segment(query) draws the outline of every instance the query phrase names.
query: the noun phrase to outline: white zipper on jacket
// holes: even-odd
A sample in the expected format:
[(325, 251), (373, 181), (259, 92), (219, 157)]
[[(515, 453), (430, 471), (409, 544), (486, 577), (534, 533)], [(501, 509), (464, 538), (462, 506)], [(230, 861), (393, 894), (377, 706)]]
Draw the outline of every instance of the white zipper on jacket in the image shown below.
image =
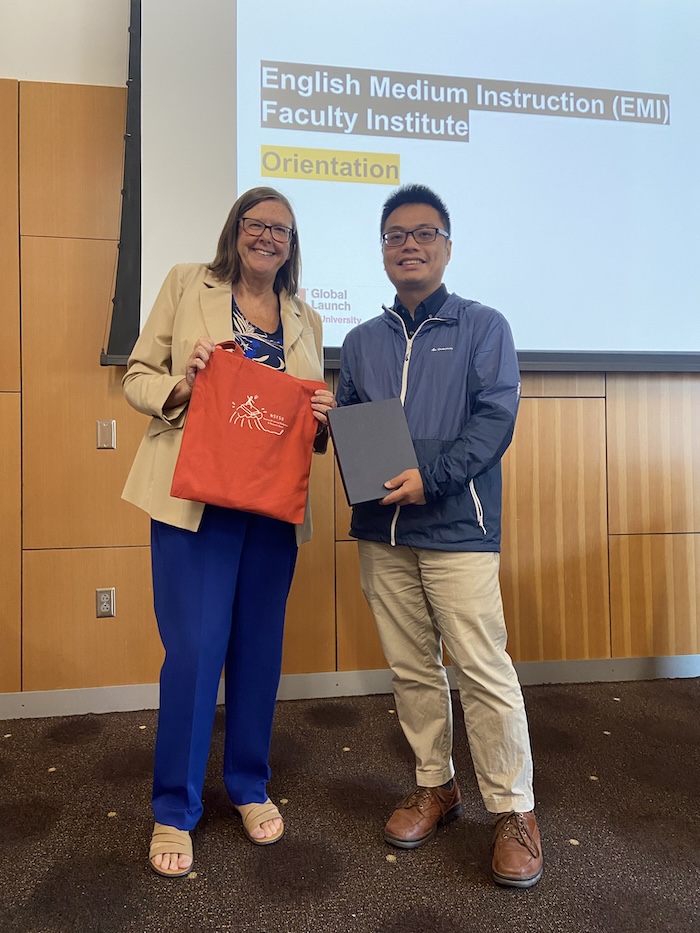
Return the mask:
[(484, 535), (488, 534), (484, 523), (484, 517), (483, 508), (475, 487), (473, 478), (469, 483), (469, 489), (475, 506), (477, 522)]
[[(401, 383), (400, 398), (402, 405), (405, 403), (405, 398), (407, 390), (408, 368), (409, 369), (413, 341), (415, 337), (427, 320), (436, 320), (436, 318), (429, 318), (419, 324), (412, 337), (409, 337), (404, 320), (396, 311), (383, 305), (382, 307), (384, 311), (395, 316), (399, 321), (403, 329), (406, 341), (406, 348), (403, 362)], [(397, 505), (391, 522), (390, 531), (390, 546), (396, 546), (396, 540), (395, 535), (396, 527), (400, 513), (401, 507)]]

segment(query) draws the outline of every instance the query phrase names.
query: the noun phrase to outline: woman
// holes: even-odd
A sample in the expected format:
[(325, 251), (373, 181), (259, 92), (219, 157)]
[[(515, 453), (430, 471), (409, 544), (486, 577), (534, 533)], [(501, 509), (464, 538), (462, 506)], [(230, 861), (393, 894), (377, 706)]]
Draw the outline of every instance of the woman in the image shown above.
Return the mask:
[[(149, 512), (155, 613), (166, 654), (160, 677), (160, 706), (155, 753), (153, 792), (154, 829), (149, 856), (150, 866), (161, 876), (184, 876), (194, 864), (190, 833), (203, 813), (201, 799), (220, 676), (224, 667), (226, 715), (224, 761), (224, 782), (250, 841), (261, 846), (279, 841), (284, 831), (281, 815), (267, 795), (269, 745), (281, 663), (284, 614), (299, 544), (311, 537), (309, 504), (303, 524), (297, 526), (254, 514), (170, 497), (170, 488), (193, 384), (220, 342), (235, 339), (249, 357), (303, 379), (323, 380), (321, 319), (313, 309), (296, 297), (302, 263), (293, 209), (282, 193), (262, 186), (246, 192), (235, 203), (224, 226), (213, 263), (176, 265), (167, 276), (130, 358), (122, 386), (129, 404), (152, 418), (136, 457), (122, 497)], [(328, 439), (326, 411), (336, 404), (329, 390), (315, 392), (310, 404), (318, 423), (315, 450), (324, 451)]]

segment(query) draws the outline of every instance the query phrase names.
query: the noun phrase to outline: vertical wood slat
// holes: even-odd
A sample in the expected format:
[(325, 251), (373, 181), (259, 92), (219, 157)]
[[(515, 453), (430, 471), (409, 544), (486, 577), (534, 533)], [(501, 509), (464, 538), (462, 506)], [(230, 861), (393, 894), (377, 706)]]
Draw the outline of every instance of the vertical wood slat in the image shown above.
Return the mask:
[(21, 690), (21, 472), (20, 449), (20, 397), (18, 393), (0, 393), (0, 611), (0, 692), (15, 692)]
[(30, 82), (20, 82), (20, 228), (22, 236), (71, 237), (117, 240), (119, 234), (126, 106), (126, 89), (121, 88)]
[(610, 640), (605, 465), (604, 399), (583, 399), (542, 398), (522, 400), (514, 440), (504, 459), (504, 506), (501, 578), (509, 637), (509, 651), (516, 661), (562, 660), (610, 657)]
[(700, 533), (700, 373), (628, 374), (611, 374), (607, 377), (608, 437), (610, 534)]
[(610, 540), (611, 580), (612, 651), (614, 657), (653, 657), (700, 653), (700, 534), (663, 534), (659, 535), (613, 535)]
[(342, 480), (338, 466), (336, 461), (334, 471), (334, 497), (336, 540), (355, 541), (349, 534), (352, 512), (351, 508), (348, 504), (344, 489)]
[(344, 671), (382, 669), (387, 666), (372, 614), (361, 589), (357, 545), (354, 541), (339, 541), (336, 545), (336, 599), (338, 654), (337, 670)]
[(0, 80), (0, 204), (2, 208), (0, 212), (0, 344), (3, 356), (3, 364), (0, 368), (0, 391), (20, 391), (20, 324), (19, 301), (19, 272), (18, 129), (18, 81)]
[[(145, 547), (127, 548), (104, 548), (28, 551), (24, 552), (23, 643), (23, 690), (56, 690), (157, 682), (163, 653), (153, 616), (149, 549)], [(115, 618), (97, 619), (95, 589), (112, 586), (116, 589), (116, 614)]]
[[(98, 365), (116, 255), (116, 244), (112, 241), (27, 237), (22, 240), (23, 414), (24, 494), (24, 548), (46, 548), (139, 545), (149, 543), (148, 522), (146, 515), (120, 499), (121, 491), (148, 419), (128, 406), (121, 392), (122, 369)], [(96, 449), (96, 421), (114, 419), (117, 423), (117, 449), (111, 450)]]
[(335, 601), (335, 568), (333, 490), (334, 456), (330, 445), (325, 454), (313, 455), (310, 488), (313, 529), (312, 540), (301, 546), (286, 613), (283, 664), (283, 673), (291, 674), (334, 671), (336, 663)]

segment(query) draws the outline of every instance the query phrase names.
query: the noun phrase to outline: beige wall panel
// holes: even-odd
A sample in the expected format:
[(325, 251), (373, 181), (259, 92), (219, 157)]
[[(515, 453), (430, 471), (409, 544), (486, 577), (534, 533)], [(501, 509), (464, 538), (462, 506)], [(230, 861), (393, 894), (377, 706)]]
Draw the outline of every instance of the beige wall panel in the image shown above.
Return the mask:
[(501, 576), (509, 638), (509, 650), (516, 661), (565, 660), (610, 657), (605, 471), (605, 415), (603, 399), (554, 399), (523, 399), (513, 442), (504, 459), (504, 508)]
[[(24, 548), (45, 548), (138, 545), (148, 543), (148, 520), (144, 513), (121, 500), (121, 491), (136, 449), (148, 420), (125, 404), (121, 389), (122, 368), (99, 366), (99, 359), (111, 297), (117, 243), (97, 240), (71, 240), (29, 237), (22, 240), (22, 317), (24, 505)], [(117, 421), (117, 446), (115, 450), (96, 449), (96, 420)]]
[(610, 540), (612, 645), (613, 657), (652, 657), (700, 653), (700, 535), (652, 535), (612, 536)]
[(19, 227), (18, 204), (18, 82), (10, 80), (0, 80), (0, 204), (2, 208), (0, 212), (0, 345), (3, 355), (3, 364), (0, 368), (0, 391), (20, 391), (19, 306)]
[(610, 529), (612, 534), (700, 533), (700, 374), (688, 374), (659, 374), (609, 375), (607, 392)]
[(286, 615), (283, 663), (283, 673), (290, 674), (335, 671), (336, 640), (335, 629), (335, 564), (333, 498), (333, 453), (329, 446), (327, 453), (313, 456), (310, 489), (314, 537), (300, 548)]
[(20, 397), (18, 393), (0, 393), (0, 632), (0, 692), (14, 692), (21, 689), (21, 495), (20, 434)]
[(75, 237), (117, 239), (119, 234), (126, 106), (126, 89), (80, 85), (20, 82), (20, 229), (23, 236)]
[[(67, 689), (157, 682), (163, 654), (153, 614), (149, 548), (142, 547), (51, 550), (24, 552), (23, 641), (23, 690)], [(95, 618), (96, 588), (112, 586), (116, 588), (116, 618), (100, 619)]]
[(521, 375), (523, 397), (603, 397), (605, 393), (605, 373), (544, 373), (526, 372)]
[(381, 669), (387, 666), (376, 629), (373, 617), (360, 586), (359, 563), (356, 541), (340, 541), (336, 545), (336, 567), (338, 670), (343, 671)]

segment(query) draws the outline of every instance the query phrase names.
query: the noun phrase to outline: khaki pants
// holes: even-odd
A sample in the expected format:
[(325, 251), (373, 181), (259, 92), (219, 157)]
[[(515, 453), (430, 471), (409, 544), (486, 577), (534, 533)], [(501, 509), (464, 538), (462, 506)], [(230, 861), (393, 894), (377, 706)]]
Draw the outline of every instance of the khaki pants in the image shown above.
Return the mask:
[(443, 640), (455, 670), (473, 762), (486, 809), (491, 812), (528, 811), (534, 808), (530, 741), (521, 688), (512, 662), (505, 649), (507, 637), (499, 581), (499, 557), (498, 553), (452, 552), (389, 545), (360, 540), (359, 551), (362, 587), (374, 615), (386, 659), (393, 672), (393, 686), (400, 723), (416, 757), (416, 783), (422, 786), (439, 786), (454, 776), (452, 756), (453, 729), (451, 697), (441, 651)]

